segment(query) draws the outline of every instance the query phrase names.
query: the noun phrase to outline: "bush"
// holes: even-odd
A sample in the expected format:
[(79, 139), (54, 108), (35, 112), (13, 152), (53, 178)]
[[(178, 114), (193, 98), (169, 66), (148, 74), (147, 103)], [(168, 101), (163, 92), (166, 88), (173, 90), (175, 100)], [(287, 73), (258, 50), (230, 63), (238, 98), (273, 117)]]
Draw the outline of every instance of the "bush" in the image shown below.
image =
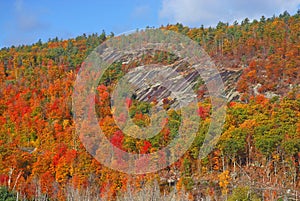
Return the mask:
[(250, 188), (248, 187), (238, 187), (236, 188), (235, 188), (230, 196), (229, 195), (228, 201), (259, 201), (261, 200), (255, 193), (251, 192)]
[(0, 201), (16, 201), (17, 199), (16, 193), (8, 190), (6, 187), (0, 187)]

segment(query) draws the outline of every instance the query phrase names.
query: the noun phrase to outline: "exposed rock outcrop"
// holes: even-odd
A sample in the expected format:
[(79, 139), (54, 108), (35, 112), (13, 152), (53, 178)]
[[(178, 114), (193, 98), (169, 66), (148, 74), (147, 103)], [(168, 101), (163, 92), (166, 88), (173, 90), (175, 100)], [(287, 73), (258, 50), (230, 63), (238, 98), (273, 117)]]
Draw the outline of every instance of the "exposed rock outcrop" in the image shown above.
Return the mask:
[[(206, 69), (202, 71), (200, 76), (199, 72), (192, 66), (188, 65), (185, 60), (178, 60), (170, 65), (155, 64), (151, 65), (143, 65), (130, 70), (125, 76), (126, 78), (133, 87), (138, 100), (151, 102), (155, 99), (161, 103), (163, 99), (169, 98), (172, 102), (172, 107), (176, 108), (180, 107), (180, 103), (186, 104), (193, 99), (197, 97), (196, 88), (205, 86), (204, 80), (209, 80), (214, 78), (216, 70)], [(218, 68), (219, 72), (224, 84), (224, 95), (228, 100), (239, 99), (239, 94), (236, 90), (235, 86), (239, 77), (243, 71), (241, 70)], [(209, 95), (208, 91), (206, 91), (204, 97), (210, 96)]]

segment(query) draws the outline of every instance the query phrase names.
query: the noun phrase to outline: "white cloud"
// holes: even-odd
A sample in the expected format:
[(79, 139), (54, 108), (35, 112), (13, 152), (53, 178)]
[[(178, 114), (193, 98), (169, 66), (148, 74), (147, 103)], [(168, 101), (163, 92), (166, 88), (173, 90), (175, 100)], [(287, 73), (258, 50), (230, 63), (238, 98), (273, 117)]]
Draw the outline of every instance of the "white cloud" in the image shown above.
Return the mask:
[(161, 19), (165, 19), (172, 23), (180, 22), (185, 25), (194, 26), (198, 26), (202, 24), (207, 25), (216, 25), (219, 21), (228, 22), (232, 22), (235, 20), (241, 21), (247, 17), (250, 19), (259, 19), (263, 15), (270, 18), (274, 14), (278, 15), (279, 14), (286, 10), (291, 13), (295, 13), (300, 5), (300, 0), (231, 0), (166, 0), (162, 0), (162, 7), (159, 14)]

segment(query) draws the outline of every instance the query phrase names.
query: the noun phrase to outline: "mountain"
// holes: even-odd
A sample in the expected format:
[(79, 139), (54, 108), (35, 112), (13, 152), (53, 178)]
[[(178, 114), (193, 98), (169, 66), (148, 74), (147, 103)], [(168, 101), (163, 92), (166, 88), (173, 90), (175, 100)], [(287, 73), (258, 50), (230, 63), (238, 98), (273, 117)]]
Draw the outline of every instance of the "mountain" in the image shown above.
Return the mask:
[[(211, 122), (212, 106), (206, 86), (202, 78), (183, 59), (162, 51), (152, 51), (127, 55), (112, 64), (104, 74), (96, 88), (95, 107), (99, 124), (108, 140), (123, 151), (139, 155), (143, 160), (139, 160), (141, 167), (149, 163), (142, 155), (156, 152), (178, 138), (182, 119), (179, 101), (188, 103), (191, 98), (198, 98), (198, 108), (199, 128), (191, 147), (173, 164), (155, 173), (138, 175), (129, 175), (107, 168), (96, 160), (93, 156), (106, 158), (120, 165), (128, 165), (122, 155), (117, 161), (107, 153), (103, 153), (104, 148), (97, 137), (91, 139), (97, 146), (92, 143), (93, 155), (87, 152), (88, 147), (81, 141), (75, 130), (72, 96), (74, 88), (74, 83), (85, 59), (97, 46), (115, 36), (103, 34), (82, 35), (68, 40), (51, 39), (46, 43), (38, 42), (32, 45), (2, 48), (0, 54), (0, 197), (4, 195), (19, 196), (25, 199), (40, 200), (96, 200), (101, 198), (111, 200), (134, 196), (143, 197), (143, 193), (163, 194), (164, 199), (174, 196), (192, 200), (269, 200), (300, 199), (300, 97), (299, 93), (300, 85), (300, 12), (292, 16), (285, 12), (277, 17), (250, 21), (246, 18), (240, 23), (229, 24), (221, 22), (215, 27), (190, 28), (180, 24), (161, 26), (160, 30), (171, 30), (187, 36), (201, 45), (215, 64), (224, 83), (227, 102), (226, 118), (219, 141), (209, 155), (199, 160), (198, 156)], [(150, 111), (156, 105), (160, 106), (167, 114), (163, 127), (156, 136), (148, 139), (137, 139), (124, 133), (114, 121), (124, 122), (124, 114), (114, 115), (113, 105), (109, 99), (117, 83), (125, 74), (134, 87), (134, 94), (124, 101), (133, 122), (141, 128), (145, 128), (150, 125)], [(162, 64), (167, 75), (173, 69), (181, 75), (168, 77), (175, 82), (174, 87), (185, 91), (187, 86), (182, 85), (182, 76), (191, 83), (193, 92), (176, 98), (160, 83), (153, 85), (147, 85), (140, 80), (150, 80), (157, 74)], [(152, 66), (147, 73), (140, 69), (145, 66)], [(138, 134), (138, 129), (129, 128), (132, 135)], [(158, 161), (163, 164), (168, 156), (161, 156)], [(153, 183), (153, 189), (148, 190), (149, 185)], [(197, 117), (192, 115), (190, 123)], [(179, 150), (183, 143), (175, 148)]]

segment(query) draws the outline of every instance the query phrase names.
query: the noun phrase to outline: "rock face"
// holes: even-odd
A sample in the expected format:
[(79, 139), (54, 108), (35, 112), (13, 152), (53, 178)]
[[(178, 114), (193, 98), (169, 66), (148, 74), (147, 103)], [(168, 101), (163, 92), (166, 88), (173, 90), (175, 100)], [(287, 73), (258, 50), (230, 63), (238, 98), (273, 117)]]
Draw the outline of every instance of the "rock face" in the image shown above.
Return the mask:
[(191, 72), (184, 75), (177, 70), (182, 65), (177, 63), (177, 64), (161, 67), (160, 65), (142, 66), (138, 67), (126, 74), (126, 77), (133, 88), (135, 93), (138, 100), (142, 101), (151, 102), (156, 99), (161, 106), (163, 99), (168, 99), (173, 107), (177, 108), (181, 104), (185, 105), (196, 98), (197, 96), (193, 89), (199, 76), (196, 72)]
[[(157, 100), (159, 104), (162, 104), (162, 100), (167, 99), (169, 100), (172, 107), (176, 108), (180, 107), (180, 104), (187, 104), (193, 99), (197, 98), (197, 90), (200, 88), (206, 89), (204, 80), (208, 80), (212, 79), (216, 76), (216, 71), (212, 69), (206, 69), (202, 71), (200, 76), (199, 72), (194, 67), (189, 65), (184, 59), (175, 61), (173, 64), (166, 65), (158, 64), (145, 65), (139, 66), (131, 70), (125, 75), (125, 79), (129, 82), (133, 89), (137, 99), (141, 101), (151, 102)], [(225, 90), (224, 93), (228, 101), (239, 98), (239, 93), (234, 89), (237, 81), (242, 72), (242, 70), (219, 68), (219, 74), (223, 81)], [(206, 90), (204, 97), (210, 96)], [(123, 63), (128, 63), (128, 61), (124, 61)]]

